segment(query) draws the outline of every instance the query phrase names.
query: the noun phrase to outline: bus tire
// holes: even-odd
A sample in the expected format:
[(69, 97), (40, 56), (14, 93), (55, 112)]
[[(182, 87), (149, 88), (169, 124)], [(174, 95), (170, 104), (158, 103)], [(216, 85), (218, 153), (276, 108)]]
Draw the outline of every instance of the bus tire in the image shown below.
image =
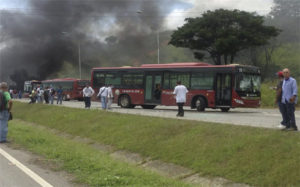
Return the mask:
[(155, 105), (142, 105), (140, 106), (144, 109), (153, 109), (157, 106)]
[(227, 112), (231, 109), (229, 108), (221, 108), (221, 111), (223, 112)]
[(206, 103), (205, 99), (202, 97), (198, 97), (196, 101), (195, 102), (195, 106), (197, 110), (197, 111), (202, 112), (200, 111), (205, 111)]
[(131, 108), (132, 105), (131, 104), (130, 99), (128, 95), (121, 95), (119, 99), (120, 106), (123, 108)]

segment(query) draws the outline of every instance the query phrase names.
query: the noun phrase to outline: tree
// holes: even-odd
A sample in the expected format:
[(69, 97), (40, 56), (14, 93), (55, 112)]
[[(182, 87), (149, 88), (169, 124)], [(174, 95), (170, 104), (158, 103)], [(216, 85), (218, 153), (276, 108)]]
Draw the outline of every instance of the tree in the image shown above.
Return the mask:
[(205, 55), (206, 51), (217, 65), (232, 63), (237, 53), (242, 50), (257, 46), (261, 46), (267, 44), (269, 39), (278, 35), (280, 31), (272, 26), (264, 26), (263, 24), (264, 20), (262, 16), (259, 16), (254, 13), (249, 13), (244, 11), (219, 9), (214, 11), (208, 11), (201, 16), (203, 17), (191, 18), (187, 18), (185, 24), (174, 32), (169, 43), (177, 47), (182, 47), (192, 49), (196, 58), (201, 60)]
[(274, 0), (274, 5), (272, 8), (272, 10), (266, 20), (266, 23), (275, 26), (279, 28), (283, 31), (279, 37), (279, 40), (284, 43), (290, 42), (291, 43), (299, 43), (300, 39), (300, 30), (299, 26), (300, 22), (299, 23), (300, 17), (300, 1), (298, 0)]

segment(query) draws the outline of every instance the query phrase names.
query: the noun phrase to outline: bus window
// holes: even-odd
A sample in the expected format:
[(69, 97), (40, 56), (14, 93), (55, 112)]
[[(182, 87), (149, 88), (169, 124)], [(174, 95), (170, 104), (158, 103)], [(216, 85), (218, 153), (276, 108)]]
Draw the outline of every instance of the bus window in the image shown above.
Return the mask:
[(165, 89), (169, 89), (170, 87), (169, 88), (170, 82), (170, 76), (169, 78), (170, 74), (171, 73), (164, 73), (164, 79), (163, 88)]
[(58, 84), (58, 89), (59, 87), (60, 85), (64, 91), (71, 91), (73, 88), (73, 82), (60, 82), (56, 83)]
[(236, 89), (239, 91), (250, 92), (256, 92), (260, 91), (261, 82), (260, 77), (259, 75), (249, 74), (238, 74), (237, 77), (236, 85)]
[(189, 80), (190, 78), (190, 74), (188, 73), (164, 73), (164, 81), (163, 85), (164, 89), (174, 89), (177, 84), (177, 80), (178, 81), (180, 80), (182, 84), (186, 86), (188, 88), (190, 87)]
[(84, 87), (87, 85), (85, 84), (90, 84), (90, 81), (86, 80), (80, 80), (77, 82), (79, 87)]
[(123, 86), (131, 88), (143, 88), (143, 76), (144, 78), (143, 74), (135, 74), (125, 73), (127, 74), (123, 74)]
[(192, 73), (191, 80), (191, 89), (213, 89), (213, 87), (214, 75), (211, 73)]
[(120, 86), (121, 84), (121, 78), (120, 74), (117, 74), (107, 73), (105, 79), (105, 83), (106, 85), (110, 85), (110, 84), (114, 86)]
[(189, 73), (171, 73), (170, 76), (170, 86), (169, 88), (171, 89), (175, 88), (176, 84), (177, 86), (177, 81), (179, 81), (180, 80), (183, 86), (184, 85), (188, 88), (191, 86), (189, 85), (190, 79), (189, 81), (190, 77)]
[(105, 74), (100, 72), (94, 72), (93, 79), (93, 86), (96, 87), (100, 87), (104, 85), (105, 83)]

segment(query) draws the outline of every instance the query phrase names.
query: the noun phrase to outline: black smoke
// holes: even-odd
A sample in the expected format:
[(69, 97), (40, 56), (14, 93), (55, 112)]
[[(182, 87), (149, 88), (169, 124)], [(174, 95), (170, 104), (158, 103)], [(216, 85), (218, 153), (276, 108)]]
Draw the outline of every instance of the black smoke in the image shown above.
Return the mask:
[(45, 79), (50, 75), (60, 70), (64, 62), (68, 62), (73, 64), (75, 70), (78, 63), (78, 46), (81, 45), (83, 63), (87, 63), (89, 67), (98, 66), (132, 65), (144, 63), (155, 44), (155, 39), (152, 38), (162, 27), (165, 16), (175, 7), (186, 5), (179, 0), (72, 0), (27, 0), (28, 5), (25, 9), (5, 10), (1, 10), (1, 45), (4, 46), (1, 51), (1, 72), (0, 79), (8, 79), (8, 77), (19, 84), (23, 84), (24, 80), (33, 78), (41, 80)]

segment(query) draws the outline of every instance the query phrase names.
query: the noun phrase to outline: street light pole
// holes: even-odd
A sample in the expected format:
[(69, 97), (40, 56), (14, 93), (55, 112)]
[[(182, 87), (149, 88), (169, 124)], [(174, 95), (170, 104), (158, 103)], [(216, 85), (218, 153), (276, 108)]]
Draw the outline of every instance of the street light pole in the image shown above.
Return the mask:
[(157, 30), (157, 63), (160, 64), (160, 52), (159, 39), (160, 41), (159, 34), (159, 30)]
[(78, 41), (78, 55), (79, 69), (79, 76), (81, 80), (81, 50), (80, 46), (81, 48), (80, 41)]
[[(157, 63), (160, 64), (160, 48), (159, 44), (160, 42), (159, 33), (159, 29), (157, 29), (157, 33), (156, 37), (157, 41)], [(139, 10), (135, 13), (140, 14), (144, 13), (143, 12), (142, 10)]]

